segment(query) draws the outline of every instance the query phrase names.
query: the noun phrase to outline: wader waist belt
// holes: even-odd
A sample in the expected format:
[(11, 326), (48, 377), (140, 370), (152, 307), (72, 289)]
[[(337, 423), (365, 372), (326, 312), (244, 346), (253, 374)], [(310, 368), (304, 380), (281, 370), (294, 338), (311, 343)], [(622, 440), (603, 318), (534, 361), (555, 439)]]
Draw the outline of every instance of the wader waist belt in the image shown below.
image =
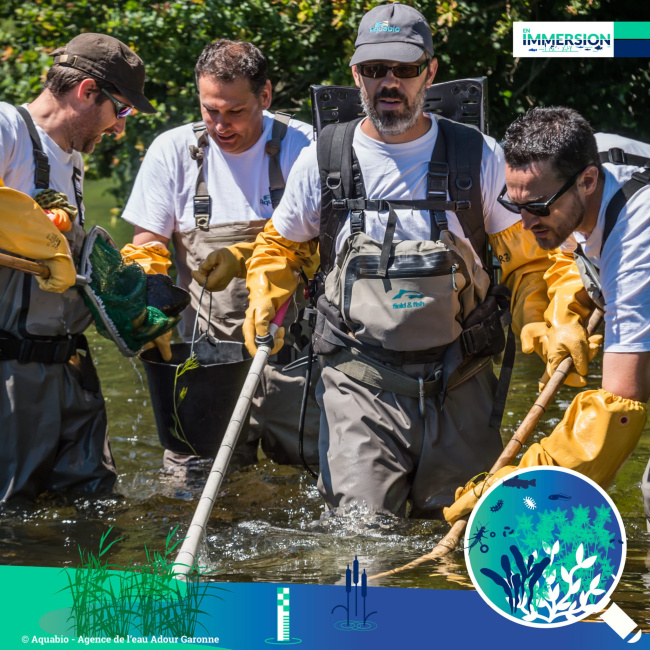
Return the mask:
[(16, 360), (21, 363), (28, 363), (33, 362), (49, 364), (58, 363), (66, 363), (76, 353), (79, 335), (66, 338), (47, 340), (20, 339), (14, 338), (4, 338), (0, 334), (0, 361), (9, 360)]
[(378, 362), (353, 348), (341, 348), (334, 353), (325, 357), (337, 370), (366, 385), (409, 397), (422, 398), (436, 395), (442, 392), (443, 386), (442, 371), (438, 370), (432, 379), (426, 380), (414, 378), (404, 373)]

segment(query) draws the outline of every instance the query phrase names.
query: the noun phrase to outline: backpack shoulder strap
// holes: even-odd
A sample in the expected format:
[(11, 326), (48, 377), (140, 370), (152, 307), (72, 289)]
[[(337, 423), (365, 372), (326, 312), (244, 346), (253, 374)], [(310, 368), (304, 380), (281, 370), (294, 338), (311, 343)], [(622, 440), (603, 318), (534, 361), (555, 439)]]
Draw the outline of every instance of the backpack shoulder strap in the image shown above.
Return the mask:
[(211, 213), (211, 199), (208, 193), (204, 170), (205, 156), (205, 150), (209, 143), (207, 129), (204, 122), (200, 121), (192, 125), (193, 131), (196, 138), (196, 143), (189, 146), (190, 156), (197, 162), (198, 172), (193, 201), (194, 216), (196, 227), (206, 231), (209, 224)]
[(632, 176), (616, 193), (612, 198), (607, 206), (605, 216), (605, 222), (601, 247), (601, 255), (605, 243), (612, 231), (622, 210), (630, 199), (636, 192), (650, 184), (650, 167), (645, 167), (640, 171), (635, 172)]
[(280, 112), (276, 112), (274, 118), (271, 137), (265, 144), (265, 151), (269, 156), (269, 187), (272, 206), (275, 209), (278, 205), (284, 193), (285, 183), (280, 163), (281, 142), (286, 135), (291, 115)]
[(644, 167), (650, 160), (650, 158), (626, 152), (621, 148), (615, 147), (605, 151), (600, 151), (598, 155), (601, 163), (608, 163), (620, 165), (626, 165)]
[(27, 127), (32, 144), (35, 166), (35, 186), (37, 190), (49, 188), (50, 167), (47, 155), (44, 153), (41, 141), (37, 129), (29, 112), (24, 106), (15, 106), (16, 109), (24, 121)]
[(334, 202), (354, 197), (358, 190), (363, 191), (359, 167), (356, 175), (353, 168), (354, 158), (352, 144), (356, 127), (363, 118), (359, 118), (349, 122), (332, 124), (325, 127), (320, 134), (317, 141), (317, 154), (321, 183), (321, 213), (319, 238), (322, 270), (326, 273), (332, 268), (335, 256), (335, 242), (344, 224), (348, 210), (347, 206), (335, 209)]
[(443, 135), (446, 143), (447, 162), (449, 169), (448, 189), (451, 201), (470, 201), (470, 209), (456, 213), (465, 234), (485, 267), (487, 259), (485, 226), (480, 178), (483, 147), (483, 136), (477, 128), (444, 118), (436, 117), (439, 129)]

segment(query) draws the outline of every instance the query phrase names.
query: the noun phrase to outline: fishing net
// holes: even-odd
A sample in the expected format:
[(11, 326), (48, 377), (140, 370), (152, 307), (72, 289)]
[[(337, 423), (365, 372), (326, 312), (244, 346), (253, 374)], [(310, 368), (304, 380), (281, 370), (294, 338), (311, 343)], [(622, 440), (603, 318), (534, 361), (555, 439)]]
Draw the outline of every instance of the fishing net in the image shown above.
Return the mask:
[(111, 238), (101, 228), (93, 228), (87, 237), (82, 255), (82, 272), (88, 283), (84, 291), (84, 299), (94, 317), (98, 332), (103, 336), (114, 341), (125, 356), (132, 356), (138, 352), (148, 343), (171, 329), (180, 319), (180, 312), (189, 302), (189, 294), (173, 284), (167, 276), (155, 275), (149, 277), (137, 263), (124, 260)]

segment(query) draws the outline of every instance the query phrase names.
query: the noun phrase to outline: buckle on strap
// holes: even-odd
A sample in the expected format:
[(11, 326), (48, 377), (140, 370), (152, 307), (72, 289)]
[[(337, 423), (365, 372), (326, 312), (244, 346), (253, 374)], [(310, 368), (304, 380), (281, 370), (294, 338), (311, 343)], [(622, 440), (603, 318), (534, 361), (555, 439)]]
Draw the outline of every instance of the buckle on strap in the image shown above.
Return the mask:
[(278, 188), (269, 188), (272, 206), (275, 210), (279, 204), (283, 196), (285, 188), (283, 186)]
[(448, 187), (449, 167), (447, 163), (429, 162), (428, 164), (427, 187), (427, 195), (429, 196), (446, 197)]
[(616, 147), (614, 148), (610, 148), (607, 153), (610, 163), (617, 164), (621, 165), (626, 163), (626, 155), (624, 150), (620, 148)]
[(461, 338), (465, 351), (468, 356), (473, 356), (479, 353), (489, 345), (489, 340), (486, 327), (481, 324), (477, 324), (461, 332)]
[(194, 214), (196, 227), (204, 229), (208, 227), (210, 218), (211, 208), (211, 197), (208, 195), (195, 195), (193, 199), (194, 209)]

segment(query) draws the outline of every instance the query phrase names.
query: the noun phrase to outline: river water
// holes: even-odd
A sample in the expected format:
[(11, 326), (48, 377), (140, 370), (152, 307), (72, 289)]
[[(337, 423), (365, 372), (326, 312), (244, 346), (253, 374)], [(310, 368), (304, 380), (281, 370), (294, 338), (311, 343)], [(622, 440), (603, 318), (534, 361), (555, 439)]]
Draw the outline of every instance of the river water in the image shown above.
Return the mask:
[[(369, 576), (404, 564), (429, 551), (448, 529), (446, 523), (407, 519), (379, 518), (354, 510), (335, 517), (326, 515), (312, 479), (303, 470), (264, 460), (228, 475), (215, 504), (201, 560), (222, 581), (259, 581), (334, 584), (344, 580), (345, 567), (356, 555)], [(107, 404), (112, 446), (120, 474), (115, 496), (96, 500), (43, 496), (28, 510), (0, 514), (0, 563), (14, 565), (49, 566), (77, 566), (80, 547), (96, 551), (102, 535), (112, 526), (111, 539), (121, 538), (111, 549), (110, 562), (125, 567), (132, 558), (144, 561), (144, 548), (163, 550), (168, 533), (178, 525), (178, 538), (189, 525), (208, 467), (198, 470), (188, 482), (162, 470), (162, 451), (157, 435), (142, 363), (121, 357), (113, 344), (92, 333), (90, 339)], [(640, 444), (609, 491), (625, 522), (629, 547), (624, 574), (613, 598), (645, 629), (650, 631), (650, 536), (647, 532), (639, 483), (650, 452), (650, 427), (646, 427)], [(376, 582), (381, 586), (447, 589), (472, 589), (462, 552), (455, 552), (444, 559)], [(536, 357), (518, 353), (502, 428), (503, 440), (507, 441), (534, 401), (542, 365)], [(534, 441), (551, 432), (577, 391), (563, 387), (553, 407), (548, 410), (533, 436)], [(108, 215), (100, 220), (122, 244), (130, 234), (128, 226), (113, 222)], [(589, 387), (598, 387), (600, 380), (599, 358), (591, 366)]]

